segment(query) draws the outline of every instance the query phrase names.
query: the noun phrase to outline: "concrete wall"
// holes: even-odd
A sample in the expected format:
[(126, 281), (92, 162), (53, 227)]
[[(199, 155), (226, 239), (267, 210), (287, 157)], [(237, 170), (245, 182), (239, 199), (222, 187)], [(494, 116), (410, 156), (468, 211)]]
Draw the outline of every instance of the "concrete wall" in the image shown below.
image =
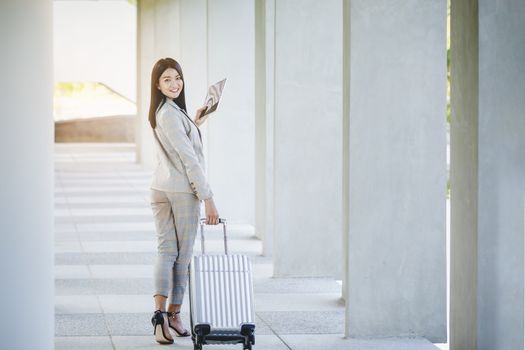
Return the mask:
[[(9, 0), (0, 2), (0, 34), (2, 45), (2, 54), (0, 58), (0, 83), (2, 126), (0, 130), (0, 157), (2, 168), (0, 179), (0, 218), (1, 226), (0, 263), (0, 278), (2, 285), (0, 293), (0, 336), (2, 349), (37, 349), (50, 350), (54, 348), (53, 216), (53, 101), (52, 2), (48, 0)], [(30, 329), (24, 325), (35, 325)]]
[(344, 21), (350, 21), (350, 39), (346, 41), (350, 66), (349, 106), (348, 147), (345, 151), (345, 157), (349, 157), (349, 213), (346, 289), (347, 314), (346, 335), (352, 337), (421, 336), (438, 343), (446, 340), (446, 150), (446, 1), (416, 1), (392, 2), (361, 0), (352, 0)]
[(450, 331), (449, 342), (451, 350), (462, 349), (477, 349), (477, 280), (478, 258), (477, 248), (478, 244), (478, 101), (478, 11), (477, 0), (452, 1), (451, 16), (451, 164), (450, 182), (451, 186), (451, 214), (450, 301)]
[(479, 0), (479, 142), (478, 157), (479, 161), (478, 246), (478, 349), (524, 349), (523, 317), (524, 279), (523, 220), (522, 215), (523, 195), (525, 187), (525, 68), (525, 2), (521, 0), (507, 0), (501, 1)]
[(273, 86), (275, 99), (273, 134), (273, 196), (274, 234), (274, 273), (278, 276), (340, 276), (342, 268), (341, 198), (342, 168), (341, 161), (342, 143), (342, 31), (341, 0), (320, 1), (285, 0), (275, 2), (275, 81)]
[[(207, 120), (207, 151), (208, 177), (214, 193), (217, 206), (220, 214), (234, 222), (254, 224), (254, 200), (255, 182), (254, 178), (255, 164), (255, 55), (255, 16), (254, 1), (238, 0), (223, 0), (219, 1), (208, 1), (208, 83), (212, 84), (227, 77), (227, 79), (222, 98), (217, 111)], [(205, 94), (201, 97), (204, 103)]]

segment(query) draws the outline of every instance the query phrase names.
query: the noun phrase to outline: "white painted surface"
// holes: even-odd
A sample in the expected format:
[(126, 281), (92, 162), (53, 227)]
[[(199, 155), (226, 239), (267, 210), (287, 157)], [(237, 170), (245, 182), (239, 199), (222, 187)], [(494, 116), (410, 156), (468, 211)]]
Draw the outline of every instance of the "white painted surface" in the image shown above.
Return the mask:
[(524, 345), (523, 323), (524, 265), (522, 204), (525, 185), (525, 69), (525, 46), (523, 40), (525, 33), (525, 2), (518, 0), (507, 0), (498, 2), (479, 0), (479, 144), (478, 157), (479, 161), (478, 244), (478, 350), (501, 349), (522, 349)]
[(206, 127), (208, 176), (220, 214), (233, 222), (254, 224), (255, 166), (255, 46), (254, 42), (255, 32), (255, 16), (254, 1), (238, 0), (224, 0), (220, 1), (208, 1), (208, 84), (227, 78), (221, 101), (216, 112), (209, 117)]
[[(1, 203), (0, 208), (1, 235), (0, 254), (0, 276), (2, 283), (0, 294), (0, 330), (2, 349), (37, 349), (50, 350), (54, 348), (53, 297), (53, 142), (53, 102), (52, 2), (48, 0), (23, 1), (7, 0), (0, 3), (0, 34), (2, 45), (2, 54), (0, 58), (0, 94), (2, 98), (2, 126), (0, 130), (0, 156), (2, 167), (0, 178)], [(20, 326), (28, 323), (29, 316), (33, 325), (29, 335), (27, 327)]]
[(273, 130), (273, 158), (274, 254), (275, 276), (339, 276), (342, 269), (341, 199), (342, 171), (342, 29), (341, 2), (336, 0), (322, 2), (314, 1), (290, 1), (275, 2), (275, 69), (274, 78), (275, 110)]
[(399, 3), (355, 0), (351, 2), (351, 10), (347, 19), (351, 25), (349, 54), (350, 66), (349, 111), (349, 145), (345, 156), (349, 157), (349, 195), (348, 272), (346, 288), (347, 316), (346, 332), (349, 337), (421, 336), (433, 341), (446, 342), (446, 128), (446, 1), (422, 2), (414, 0)]

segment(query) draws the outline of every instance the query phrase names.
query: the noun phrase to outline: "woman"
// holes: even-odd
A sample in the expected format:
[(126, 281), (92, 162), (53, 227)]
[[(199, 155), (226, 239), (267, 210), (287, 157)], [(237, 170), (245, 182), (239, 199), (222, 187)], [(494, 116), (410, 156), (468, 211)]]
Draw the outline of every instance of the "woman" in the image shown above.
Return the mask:
[[(198, 108), (194, 121), (189, 118), (186, 111), (183, 74), (180, 65), (170, 57), (158, 60), (152, 71), (149, 121), (153, 130), (158, 160), (151, 186), (151, 200), (158, 241), (158, 254), (155, 269), (155, 292), (154, 297), (156, 310), (152, 319), (156, 342), (163, 344), (170, 344), (174, 342), (168, 328), (172, 328), (179, 337), (191, 335), (182, 325), (179, 314), (188, 278), (188, 268), (192, 254), (199, 217), (201, 199), (205, 204), (206, 224), (218, 224), (219, 216), (212, 197), (213, 195), (204, 173), (204, 161), (200, 131), (197, 127), (204, 121), (205, 117), (198, 119), (206, 107)], [(166, 312), (166, 304), (169, 297), (169, 304)]]

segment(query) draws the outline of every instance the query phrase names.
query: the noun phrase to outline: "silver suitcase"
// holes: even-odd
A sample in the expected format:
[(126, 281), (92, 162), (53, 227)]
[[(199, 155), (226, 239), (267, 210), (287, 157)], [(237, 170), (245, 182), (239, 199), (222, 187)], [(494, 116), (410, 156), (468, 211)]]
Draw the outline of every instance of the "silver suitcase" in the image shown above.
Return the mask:
[(253, 289), (251, 264), (247, 255), (228, 255), (226, 224), (226, 219), (219, 219), (223, 226), (225, 255), (205, 255), (204, 234), (205, 219), (201, 219), (200, 224), (201, 246), (202, 254), (194, 256), (190, 265), (190, 276), (189, 291), (192, 338), (195, 350), (201, 350), (204, 344), (243, 344), (243, 350), (251, 349), (255, 342), (255, 319), (253, 303)]

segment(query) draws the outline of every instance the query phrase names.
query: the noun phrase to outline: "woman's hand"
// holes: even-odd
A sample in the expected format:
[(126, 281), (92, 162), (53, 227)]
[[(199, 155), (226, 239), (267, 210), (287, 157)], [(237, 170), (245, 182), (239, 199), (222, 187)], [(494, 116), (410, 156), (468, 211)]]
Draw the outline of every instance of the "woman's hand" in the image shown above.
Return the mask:
[(205, 206), (205, 208), (206, 224), (211, 225), (217, 225), (219, 222), (219, 215), (214, 202), (213, 198), (211, 198), (204, 200)]
[(208, 115), (203, 116), (203, 115), (208, 107), (209, 106), (204, 105), (196, 110), (194, 121), (197, 126), (200, 127), (204, 122), (207, 119)]

